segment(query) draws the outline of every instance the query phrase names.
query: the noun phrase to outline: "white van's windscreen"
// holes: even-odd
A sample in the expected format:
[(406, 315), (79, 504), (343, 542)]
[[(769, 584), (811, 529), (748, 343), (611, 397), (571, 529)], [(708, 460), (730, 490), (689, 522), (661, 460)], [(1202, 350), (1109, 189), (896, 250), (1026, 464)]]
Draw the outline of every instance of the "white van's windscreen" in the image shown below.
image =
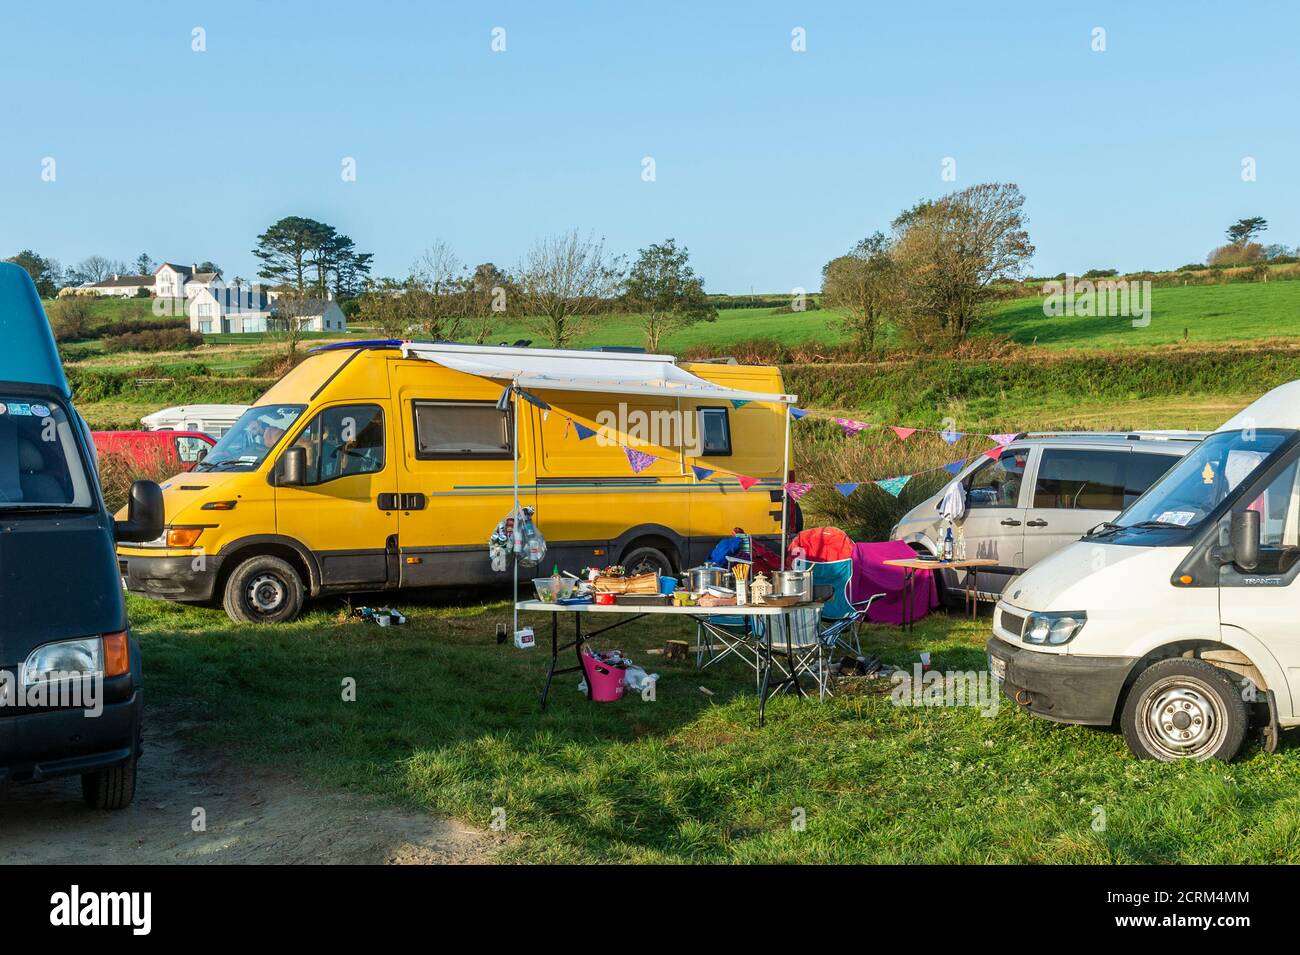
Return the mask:
[(1230, 431), (1212, 434), (1186, 455), (1115, 521), (1124, 527), (1143, 526), (1196, 527), (1241, 483), (1249, 479), (1285, 438), (1284, 433), (1265, 431)]
[(494, 402), (464, 401), (457, 402), (415, 401), (413, 405), (417, 454), (421, 458), (452, 457), (510, 457), (512, 453), (510, 414), (499, 409)]
[(56, 404), (0, 395), (0, 510), (20, 509), (85, 508), (93, 506), (93, 494), (77, 445), (73, 428), (65, 411)]

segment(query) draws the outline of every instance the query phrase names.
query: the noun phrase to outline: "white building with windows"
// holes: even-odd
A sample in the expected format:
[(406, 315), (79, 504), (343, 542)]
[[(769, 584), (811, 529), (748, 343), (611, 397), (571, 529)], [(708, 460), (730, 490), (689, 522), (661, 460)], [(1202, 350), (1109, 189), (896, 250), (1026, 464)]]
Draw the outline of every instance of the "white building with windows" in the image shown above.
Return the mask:
[(59, 294), (125, 297), (138, 297), (153, 290), (155, 280), (149, 276), (135, 276), (112, 274), (97, 282), (87, 282), (82, 285), (63, 289)]
[[(219, 288), (203, 287), (187, 302), (190, 330), (202, 334), (235, 334), (274, 331), (284, 326), (285, 319), (277, 316), (275, 303), (277, 292), (265, 292), (253, 286), (223, 285)], [(346, 317), (330, 293), (327, 298), (295, 304), (294, 311), (302, 330), (320, 332), (347, 332)]]
[(199, 272), (197, 265), (185, 266), (164, 262), (156, 270), (153, 277), (154, 295), (159, 298), (178, 298), (191, 299), (204, 290), (216, 292), (225, 286), (219, 272)]

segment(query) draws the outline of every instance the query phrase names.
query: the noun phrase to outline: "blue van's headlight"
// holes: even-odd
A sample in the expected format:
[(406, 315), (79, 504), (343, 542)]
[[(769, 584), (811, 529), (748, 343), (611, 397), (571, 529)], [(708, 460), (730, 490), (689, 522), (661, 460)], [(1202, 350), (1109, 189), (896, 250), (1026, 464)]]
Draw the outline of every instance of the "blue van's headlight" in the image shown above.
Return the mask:
[(1026, 643), (1044, 645), (1062, 645), (1073, 639), (1086, 623), (1086, 613), (1081, 611), (1052, 613), (1036, 612), (1029, 614), (1025, 621), (1021, 639)]
[(32, 651), (25, 662), (22, 671), (24, 686), (31, 686), (44, 682), (72, 677), (89, 677), (103, 672), (102, 638), (97, 637), (60, 641), (43, 645)]

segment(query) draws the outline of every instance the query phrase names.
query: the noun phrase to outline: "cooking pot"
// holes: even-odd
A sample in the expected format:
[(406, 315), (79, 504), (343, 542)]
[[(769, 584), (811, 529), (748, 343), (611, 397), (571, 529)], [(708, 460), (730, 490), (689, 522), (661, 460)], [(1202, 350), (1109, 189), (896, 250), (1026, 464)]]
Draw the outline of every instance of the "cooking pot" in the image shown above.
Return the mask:
[(812, 570), (791, 570), (789, 571), (774, 571), (771, 575), (773, 596), (790, 597), (795, 597), (802, 601), (812, 601)]
[(734, 586), (731, 573), (721, 566), (703, 565), (688, 570), (685, 574), (687, 590), (693, 593), (699, 593), (707, 591), (711, 587), (721, 587), (730, 589)]

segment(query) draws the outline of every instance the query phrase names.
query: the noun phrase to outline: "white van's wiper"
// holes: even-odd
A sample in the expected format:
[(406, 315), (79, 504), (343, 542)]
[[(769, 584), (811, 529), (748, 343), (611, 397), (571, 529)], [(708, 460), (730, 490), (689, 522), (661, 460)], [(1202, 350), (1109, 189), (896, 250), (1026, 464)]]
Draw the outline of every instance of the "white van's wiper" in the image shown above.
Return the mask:
[(1149, 529), (1165, 528), (1184, 529), (1184, 525), (1171, 522), (1155, 520), (1146, 520), (1130, 525), (1131, 527)]
[(1124, 529), (1124, 525), (1119, 524), (1110, 521), (1106, 521), (1093, 527), (1083, 536), (1086, 538), (1100, 535), (1112, 531)]

